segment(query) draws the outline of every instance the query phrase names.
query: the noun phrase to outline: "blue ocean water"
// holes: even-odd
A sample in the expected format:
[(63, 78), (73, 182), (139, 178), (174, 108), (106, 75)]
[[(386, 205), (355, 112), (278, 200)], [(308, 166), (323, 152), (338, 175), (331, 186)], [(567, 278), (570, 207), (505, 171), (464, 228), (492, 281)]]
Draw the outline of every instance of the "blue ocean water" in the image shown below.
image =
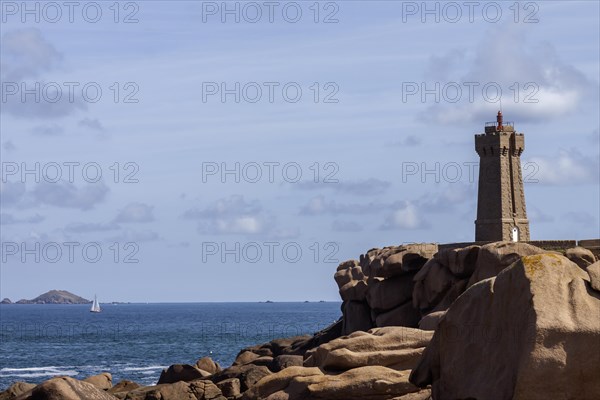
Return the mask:
[(241, 348), (279, 338), (315, 332), (329, 325), (341, 316), (340, 303), (328, 302), (324, 303), (204, 303), (166, 304), (102, 304), (102, 313), (89, 313), (89, 305), (0, 305), (0, 391), (16, 381), (40, 382), (56, 375), (67, 375), (80, 378), (107, 371), (113, 374), (113, 383), (126, 378), (142, 384), (155, 384), (162, 369), (174, 363), (193, 363), (202, 356), (209, 355), (223, 366), (229, 366)]

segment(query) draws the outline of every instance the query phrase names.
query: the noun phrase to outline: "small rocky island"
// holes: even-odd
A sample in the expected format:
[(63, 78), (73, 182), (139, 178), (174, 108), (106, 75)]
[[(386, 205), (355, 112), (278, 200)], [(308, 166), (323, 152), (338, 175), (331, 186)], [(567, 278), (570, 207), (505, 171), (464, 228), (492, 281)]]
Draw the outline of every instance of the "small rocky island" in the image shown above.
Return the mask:
[[(23, 299), (20, 300), (15, 303), (14, 304), (87, 304), (91, 303), (91, 301), (64, 290), (51, 290), (31, 300)], [(11, 300), (7, 298), (2, 300), (1, 304), (12, 304)]]

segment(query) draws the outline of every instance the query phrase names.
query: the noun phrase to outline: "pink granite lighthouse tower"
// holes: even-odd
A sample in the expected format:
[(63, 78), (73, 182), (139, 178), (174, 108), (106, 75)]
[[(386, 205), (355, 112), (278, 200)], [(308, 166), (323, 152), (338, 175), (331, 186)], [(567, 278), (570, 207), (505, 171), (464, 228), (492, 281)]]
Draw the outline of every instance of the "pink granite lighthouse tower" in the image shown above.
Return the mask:
[(475, 148), (480, 158), (477, 213), (475, 236), (475, 241), (530, 241), (529, 222), (527, 218), (520, 159), (520, 156), (524, 149), (524, 134), (515, 132), (513, 123), (503, 121), (503, 115), (499, 110), (496, 122), (488, 122), (485, 126), (485, 134), (475, 134)]

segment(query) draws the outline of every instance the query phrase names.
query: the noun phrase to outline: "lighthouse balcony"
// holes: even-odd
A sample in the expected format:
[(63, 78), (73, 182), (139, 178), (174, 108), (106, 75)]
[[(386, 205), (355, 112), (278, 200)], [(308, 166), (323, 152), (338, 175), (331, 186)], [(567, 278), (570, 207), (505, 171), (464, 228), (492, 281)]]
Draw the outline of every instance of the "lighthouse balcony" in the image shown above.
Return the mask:
[(506, 122), (503, 123), (501, 127), (499, 127), (497, 121), (492, 121), (494, 122), (486, 122), (485, 127), (485, 133), (487, 134), (491, 133), (504, 132), (514, 132), (514, 122), (510, 121)]

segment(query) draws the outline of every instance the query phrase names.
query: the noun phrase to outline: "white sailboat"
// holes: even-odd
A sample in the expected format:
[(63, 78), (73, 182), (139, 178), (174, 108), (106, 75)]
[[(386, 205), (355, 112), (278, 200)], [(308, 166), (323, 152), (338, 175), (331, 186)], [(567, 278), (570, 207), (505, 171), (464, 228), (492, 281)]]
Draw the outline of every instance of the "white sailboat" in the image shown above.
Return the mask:
[(97, 296), (95, 294), (94, 299), (91, 309), (90, 308), (90, 312), (98, 313), (101, 312), (101, 309), (99, 304), (97, 300)]

